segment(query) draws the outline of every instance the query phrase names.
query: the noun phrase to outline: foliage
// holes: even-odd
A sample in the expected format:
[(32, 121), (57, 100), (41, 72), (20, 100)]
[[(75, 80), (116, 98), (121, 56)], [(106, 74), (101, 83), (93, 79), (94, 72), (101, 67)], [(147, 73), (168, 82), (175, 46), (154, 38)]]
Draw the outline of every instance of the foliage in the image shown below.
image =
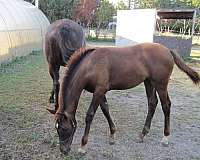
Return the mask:
[(95, 17), (96, 23), (98, 28), (103, 27), (105, 27), (108, 23), (108, 22), (112, 20), (114, 15), (116, 14), (116, 10), (112, 3), (111, 3), (107, 0), (101, 0), (100, 3), (100, 5), (98, 9), (97, 10)]
[[(200, 0), (120, 0), (116, 6), (115, 6), (107, 0), (50, 0), (41, 0), (39, 1), (40, 7), (39, 5), (40, 8), (45, 14), (51, 22), (62, 18), (68, 18), (73, 19), (78, 22), (85, 26), (89, 27), (95, 27), (97, 28), (96, 32), (98, 36), (98, 33), (100, 28), (106, 28), (109, 22), (113, 21), (113, 16), (117, 15), (116, 14), (116, 10), (125, 10), (131, 8), (131, 9), (136, 8), (158, 8), (156, 9), (165, 8), (171, 9), (176, 8), (174, 9), (181, 8), (188, 9), (195, 8), (200, 9)], [(174, 23), (170, 24), (170, 30), (172, 26), (176, 31), (179, 31), (181, 26), (179, 22), (178, 23)], [(195, 26), (195, 31), (198, 32), (200, 31), (199, 19), (197, 22)], [(34, 0), (26, 0), (26, 1), (34, 3)], [(200, 17), (199, 12), (196, 17)]]
[(110, 38), (104, 38), (94, 37), (90, 35), (89, 35), (86, 37), (87, 41), (94, 42), (113, 42), (114, 44), (115, 40), (116, 39)]
[(130, 8), (159, 8), (157, 9), (162, 8), (200, 8), (200, 1), (198, 0), (127, 0), (127, 4), (129, 7)]
[(100, 0), (100, 4), (96, 12), (95, 16), (95, 20), (94, 22), (96, 26), (96, 35), (97, 39), (100, 32), (100, 28), (105, 28), (107, 26), (109, 22), (113, 20), (113, 16), (116, 14), (116, 10), (112, 3), (111, 3), (107, 0)]
[(72, 18), (72, 14), (74, 9), (74, 7), (76, 4), (77, 3), (76, 0), (50, 0), (52, 1), (46, 0), (40, 0), (40, 9), (46, 14), (48, 18), (51, 22), (57, 20), (57, 19), (68, 18)]
[(129, 9), (128, 6), (123, 2), (125, 1), (120, 0), (117, 4), (116, 9), (119, 10), (128, 10)]
[[(50, 21), (51, 22), (52, 22), (59, 19), (66, 18), (72, 18), (72, 13), (73, 15), (74, 8), (77, 2), (77, 0), (40, 0), (39, 3), (39, 7), (44, 13)], [(35, 0), (25, 0), (32, 3)]]
[(78, 2), (77, 5), (74, 11), (74, 16), (73, 16), (76, 21), (82, 22), (88, 26), (91, 22), (94, 16), (96, 10), (98, 6), (98, 0), (79, 0), (79, 4)]

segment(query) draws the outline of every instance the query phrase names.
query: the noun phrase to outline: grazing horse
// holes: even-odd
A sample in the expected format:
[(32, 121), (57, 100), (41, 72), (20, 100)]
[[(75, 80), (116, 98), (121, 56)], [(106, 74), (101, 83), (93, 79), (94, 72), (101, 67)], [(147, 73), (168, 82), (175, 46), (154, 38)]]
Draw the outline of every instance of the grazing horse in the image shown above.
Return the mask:
[[(50, 108), (50, 110), (53, 114), (58, 107), (58, 96), (60, 84), (59, 83), (59, 74), (60, 66), (66, 66), (70, 56), (78, 49), (84, 46), (85, 46), (85, 38), (83, 30), (81, 26), (75, 22), (71, 20), (67, 19), (62, 19), (56, 21), (50, 25), (45, 36), (44, 46), (44, 50), (46, 57), (48, 63), (50, 76), (52, 77), (53, 81), (53, 87), (49, 101), (51, 103), (55, 103), (55, 109), (51, 110)], [(55, 95), (55, 101), (54, 100), (54, 93)]]
[(82, 138), (80, 152), (85, 153), (86, 151), (86, 146), (91, 123), (98, 107), (100, 105), (107, 120), (109, 125), (111, 134), (110, 138), (112, 143), (114, 142), (114, 134), (116, 130), (112, 119), (110, 115), (105, 93), (110, 90), (123, 90), (135, 87), (144, 81), (148, 102), (148, 112), (144, 126), (140, 136), (142, 142), (145, 135), (149, 132), (153, 116), (158, 102), (157, 93), (161, 102), (162, 108), (164, 115), (164, 136), (162, 140), (163, 144), (168, 144), (168, 137), (170, 134), (170, 110), (171, 104), (167, 89), (169, 80), (173, 69), (174, 63), (178, 66), (178, 68), (187, 74), (192, 81), (196, 84), (200, 84), (200, 78), (199, 74), (185, 64), (181, 58), (175, 53), (162, 45), (154, 43), (144, 43), (138, 45), (120, 48), (114, 47), (99, 48), (84, 50), (83, 49), (78, 51), (70, 58), (67, 71), (66, 72), (61, 85), (61, 89), (59, 95), (59, 107), (55, 115), (56, 121), (56, 126), (59, 137), (60, 147), (61, 152), (65, 153), (69, 152), (72, 141), (77, 125), (75, 117), (77, 106), (82, 90), (84, 89), (94, 94), (85, 119), (86, 125), (84, 134)]

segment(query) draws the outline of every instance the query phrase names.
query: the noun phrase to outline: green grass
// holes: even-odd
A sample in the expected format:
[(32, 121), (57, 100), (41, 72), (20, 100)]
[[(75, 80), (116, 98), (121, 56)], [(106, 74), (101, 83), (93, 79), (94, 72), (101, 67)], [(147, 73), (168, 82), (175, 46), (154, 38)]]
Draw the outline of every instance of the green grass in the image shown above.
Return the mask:
[(89, 36), (85, 39), (88, 41), (93, 42), (113, 42), (114, 44), (115, 40), (116, 39), (110, 38), (98, 38)]
[[(38, 104), (38, 103), (42, 104), (45, 102), (41, 99), (44, 98), (44, 100), (47, 96), (41, 93), (47, 92), (45, 93), (48, 94), (51, 85), (50, 78), (48, 74), (47, 64), (43, 61), (45, 61), (43, 54), (41, 52), (37, 52), (39, 53), (32, 54), (28, 56), (16, 59), (16, 60), (11, 63), (4, 65), (3, 64), (0, 68), (0, 101), (0, 105), (6, 106), (6, 108), (13, 105), (18, 106), (29, 105), (30, 103), (34, 104)], [(16, 93), (20, 93), (21, 94), (16, 94)], [(43, 101), (38, 101), (38, 100), (42, 100)], [(14, 108), (17, 109), (19, 108)]]
[[(45, 121), (48, 119), (46, 109), (48, 102), (48, 97), (52, 86), (51, 85), (52, 81), (48, 73), (48, 66), (45, 60), (44, 55), (40, 52), (38, 52), (24, 57), (18, 58), (11, 63), (1, 65), (0, 68), (0, 125), (3, 132), (2, 134), (0, 129), (0, 134), (5, 140), (4, 145), (0, 146), (0, 152), (4, 153), (0, 155), (0, 159), (6, 159), (7, 157), (11, 157), (15, 159), (20, 159), (27, 155), (31, 157), (33, 155), (31, 154), (24, 153), (28, 151), (33, 153), (39, 148), (38, 146), (44, 138), (45, 129), (43, 129), (42, 125), (49, 125)], [(26, 149), (21, 149), (21, 147), (25, 147)]]

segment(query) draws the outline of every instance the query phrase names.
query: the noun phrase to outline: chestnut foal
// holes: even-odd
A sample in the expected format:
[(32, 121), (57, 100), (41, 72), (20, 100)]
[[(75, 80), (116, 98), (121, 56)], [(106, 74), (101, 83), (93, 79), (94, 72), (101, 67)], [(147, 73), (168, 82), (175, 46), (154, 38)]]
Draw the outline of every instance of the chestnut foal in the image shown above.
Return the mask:
[(195, 84), (200, 84), (200, 77), (197, 72), (196, 72), (185, 64), (181, 58), (175, 53), (162, 45), (153, 43), (143, 43), (138, 45), (120, 48), (114, 47), (110, 47), (90, 49), (82, 49), (78, 51), (70, 58), (67, 71), (66, 72), (61, 85), (61, 89), (59, 95), (59, 107), (55, 115), (56, 119), (56, 126), (59, 137), (61, 152), (66, 153), (69, 151), (77, 124), (75, 117), (76, 111), (81, 93), (84, 89), (94, 94), (93, 95), (92, 101), (87, 112), (86, 119), (85, 118), (86, 125), (84, 134), (82, 138), (80, 152), (85, 153), (86, 151), (86, 146), (91, 123), (98, 107), (100, 105), (108, 121), (110, 129), (112, 144), (114, 140), (115, 126), (110, 116), (105, 93), (110, 90), (123, 90), (135, 87), (144, 81), (148, 102), (148, 112), (144, 126), (144, 127), (140, 136), (142, 142), (145, 135), (149, 132), (153, 116), (158, 102), (157, 93), (161, 102), (162, 108), (164, 115), (164, 136), (161, 143), (168, 144), (168, 140), (167, 138), (170, 134), (170, 110), (171, 104), (167, 89), (169, 79), (173, 69), (174, 63), (179, 67), (179, 69), (186, 73)]

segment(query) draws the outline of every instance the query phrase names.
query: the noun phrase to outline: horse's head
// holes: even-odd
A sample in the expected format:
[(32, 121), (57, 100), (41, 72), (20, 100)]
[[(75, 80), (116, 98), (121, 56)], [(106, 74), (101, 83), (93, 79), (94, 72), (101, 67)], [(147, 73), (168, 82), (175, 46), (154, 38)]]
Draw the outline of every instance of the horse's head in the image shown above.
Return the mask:
[(55, 122), (55, 127), (59, 136), (60, 150), (63, 154), (67, 154), (70, 150), (73, 138), (75, 131), (76, 131), (77, 125), (75, 118), (72, 118), (68, 113), (64, 112), (65, 113), (56, 113), (55, 116), (56, 124)]

